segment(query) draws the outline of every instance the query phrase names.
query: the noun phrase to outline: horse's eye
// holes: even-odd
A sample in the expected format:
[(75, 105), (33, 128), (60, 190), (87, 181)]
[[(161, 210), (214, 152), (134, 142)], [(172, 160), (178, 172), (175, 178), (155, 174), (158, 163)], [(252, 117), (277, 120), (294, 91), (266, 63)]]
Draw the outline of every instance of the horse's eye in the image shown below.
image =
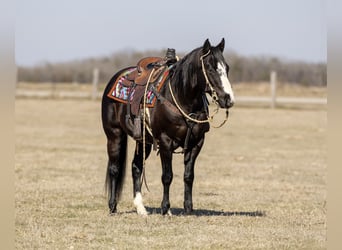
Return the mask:
[(213, 72), (215, 71), (213, 67), (209, 64), (207, 65), (206, 66), (208, 71), (212, 73)]

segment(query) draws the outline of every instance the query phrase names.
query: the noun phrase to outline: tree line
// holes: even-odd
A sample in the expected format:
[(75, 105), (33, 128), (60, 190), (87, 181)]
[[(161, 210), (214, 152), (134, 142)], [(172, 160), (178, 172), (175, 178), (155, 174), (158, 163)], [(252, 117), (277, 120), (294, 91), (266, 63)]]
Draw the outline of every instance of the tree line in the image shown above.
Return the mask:
[[(99, 78), (100, 82), (108, 82), (115, 72), (122, 68), (129, 66), (136, 65), (137, 61), (144, 57), (151, 56), (158, 56), (163, 57), (165, 53), (166, 50), (154, 50), (141, 52), (137, 51), (124, 51), (118, 52), (106, 57), (92, 58), (61, 63), (45, 63), (30, 67), (18, 66), (18, 81), (33, 82), (69, 82), (88, 83), (92, 81), (92, 73), (94, 68), (98, 68), (100, 73)], [(269, 81), (270, 70), (276, 70), (279, 81), (296, 84), (320, 86), (327, 86), (327, 70), (326, 63), (312, 63), (296, 61), (288, 61), (273, 57), (258, 56), (252, 57), (241, 56), (234, 52), (230, 51), (223, 54), (230, 67), (229, 76), (230, 80), (235, 83), (242, 82), (248, 82)], [(185, 53), (179, 53), (178, 56), (182, 57)]]

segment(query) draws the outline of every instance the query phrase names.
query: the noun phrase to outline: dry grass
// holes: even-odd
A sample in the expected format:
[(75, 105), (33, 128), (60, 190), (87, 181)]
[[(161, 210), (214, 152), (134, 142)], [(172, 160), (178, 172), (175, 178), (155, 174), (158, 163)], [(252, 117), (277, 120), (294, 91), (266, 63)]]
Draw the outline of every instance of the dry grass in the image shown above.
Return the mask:
[[(183, 200), (182, 155), (174, 156), (174, 179), (171, 189), (171, 205), (175, 216), (169, 217), (158, 214), (162, 194), (161, 169), (158, 157), (153, 152), (147, 163), (147, 178), (151, 193), (144, 191), (145, 204), (152, 214), (144, 218), (133, 213), (131, 180), (129, 166), (118, 215), (108, 217), (107, 202), (104, 193), (104, 181), (106, 165), (106, 141), (101, 127), (99, 102), (64, 100), (40, 100), (18, 99), (16, 103), (15, 206), (16, 249), (234, 249), (326, 249), (326, 218), (327, 146), (326, 141), (327, 115), (326, 110), (256, 109), (232, 108), (229, 124), (219, 130), (213, 129), (208, 133), (204, 147), (196, 164), (194, 191), (194, 206), (196, 210), (194, 216), (182, 216), (181, 211)], [(129, 159), (132, 158), (133, 144), (131, 140)]]

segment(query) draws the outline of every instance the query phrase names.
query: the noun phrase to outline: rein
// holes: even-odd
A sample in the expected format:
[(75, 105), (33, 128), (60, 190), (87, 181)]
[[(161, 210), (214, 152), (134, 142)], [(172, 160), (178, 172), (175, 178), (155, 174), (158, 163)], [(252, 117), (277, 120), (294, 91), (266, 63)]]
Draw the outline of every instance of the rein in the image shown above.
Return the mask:
[[(207, 115), (207, 119), (203, 120), (194, 119), (189, 115), (185, 113), (185, 111), (181, 108), (176, 99), (172, 90), (171, 84), (169, 80), (169, 88), (173, 101), (178, 109), (184, 117), (193, 122), (200, 124), (213, 122), (214, 115), (218, 114), (219, 109), (218, 98), (217, 94), (208, 78), (204, 65), (204, 63), (203, 58), (210, 54), (210, 49), (208, 52), (200, 57), (200, 59), (202, 67), (202, 71), (206, 81), (211, 91), (212, 95), (212, 100), (215, 105), (216, 103), (216, 108), (211, 116)], [(226, 116), (222, 123), (220, 125), (216, 126), (213, 125), (214, 128), (219, 128), (223, 126), (226, 122), (228, 120), (229, 112), (227, 108), (226, 111)]]
[(215, 102), (216, 105), (217, 103), (218, 98), (217, 94), (212, 85), (210, 82), (208, 77), (204, 66), (204, 62), (203, 58), (210, 54), (210, 49), (208, 52), (200, 57), (200, 59), (202, 67), (202, 71), (206, 81), (206, 85), (207, 83), (212, 93), (212, 97), (214, 102)]
[[(216, 107), (213, 113), (210, 117), (208, 109), (207, 119), (203, 120), (200, 120), (193, 118), (189, 115), (181, 108), (176, 99), (172, 90), (171, 83), (170, 79), (168, 82), (169, 88), (173, 101), (180, 112), (184, 117), (193, 122), (198, 124), (211, 123), (213, 122), (214, 115), (216, 115), (219, 111), (218, 97), (217, 94), (208, 78), (204, 65), (203, 58), (209, 55), (210, 51), (200, 57), (202, 67), (202, 71), (205, 78), (206, 82), (210, 89), (212, 94), (212, 100), (215, 105), (216, 103)], [(143, 162), (141, 180), (141, 186), (144, 182), (147, 190), (149, 190), (146, 179), (145, 171), (146, 151), (145, 153), (146, 137), (146, 130), (149, 126), (146, 126), (146, 103), (147, 91), (150, 81), (151, 77), (153, 74), (155, 69), (153, 68), (148, 78), (145, 88), (143, 102), (143, 158)], [(228, 109), (226, 109), (226, 116), (219, 126), (211, 125), (215, 128), (220, 128), (225, 124), (228, 119), (229, 113)], [(154, 135), (149, 131), (152, 136)]]
[(143, 162), (141, 180), (140, 179), (141, 185), (141, 187), (144, 182), (145, 184), (145, 186), (148, 192), (149, 192), (149, 188), (147, 184), (145, 171), (146, 153), (146, 148), (145, 150), (146, 142), (146, 106), (147, 90), (152, 76), (155, 70), (155, 68), (153, 68), (148, 78), (145, 88), (144, 92), (143, 105), (143, 145)]

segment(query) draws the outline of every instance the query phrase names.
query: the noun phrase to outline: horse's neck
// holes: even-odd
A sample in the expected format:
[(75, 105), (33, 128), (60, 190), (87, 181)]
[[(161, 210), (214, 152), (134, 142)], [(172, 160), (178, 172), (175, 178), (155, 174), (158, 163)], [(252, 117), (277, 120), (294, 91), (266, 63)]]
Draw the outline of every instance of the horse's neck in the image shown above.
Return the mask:
[[(180, 105), (188, 110), (188, 111), (193, 112), (203, 111), (205, 107), (204, 106), (203, 96), (205, 95), (204, 90), (205, 89), (202, 90), (200, 85), (197, 84), (202, 81), (201, 76), (200, 75), (192, 74), (193, 75), (188, 75), (185, 80), (183, 77), (181, 77), (177, 76), (173, 84), (178, 85), (175, 89), (176, 94), (175, 92), (176, 97), (179, 102)], [(184, 75), (180, 72), (179, 73), (180, 75)], [(198, 83), (196, 84), (192, 84), (193, 82)]]

